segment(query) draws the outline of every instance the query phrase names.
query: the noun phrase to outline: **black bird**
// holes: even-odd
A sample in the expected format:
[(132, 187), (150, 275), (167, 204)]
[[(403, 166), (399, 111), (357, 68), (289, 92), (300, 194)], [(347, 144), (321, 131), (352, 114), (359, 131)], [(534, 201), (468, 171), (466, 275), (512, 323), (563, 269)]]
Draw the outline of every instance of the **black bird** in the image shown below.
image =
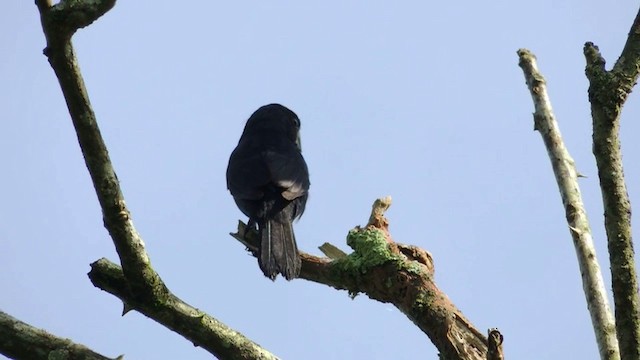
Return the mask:
[(238, 144), (230, 156), (227, 172), (227, 185), (239, 209), (249, 217), (248, 227), (252, 228), (257, 224), (261, 242), (258, 253), (259, 265), (265, 276), (274, 280), (278, 273), (290, 280), (299, 276), (301, 265), (292, 224), (293, 220), (300, 217), (304, 212), (310, 184), (307, 165), (302, 155), (299, 135), (300, 121), (294, 112), (280, 104), (270, 104), (261, 107), (252, 114), (246, 124)]

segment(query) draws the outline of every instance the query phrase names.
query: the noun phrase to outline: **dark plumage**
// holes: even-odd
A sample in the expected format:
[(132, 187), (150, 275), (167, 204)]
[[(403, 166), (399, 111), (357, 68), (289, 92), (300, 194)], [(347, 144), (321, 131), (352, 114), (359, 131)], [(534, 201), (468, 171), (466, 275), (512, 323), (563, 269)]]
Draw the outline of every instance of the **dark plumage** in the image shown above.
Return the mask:
[(299, 135), (300, 121), (294, 112), (279, 104), (269, 104), (261, 107), (253, 113), (247, 122), (238, 144), (230, 156), (227, 172), (227, 186), (240, 210), (249, 217), (250, 228), (257, 223), (261, 241), (258, 257), (259, 266), (265, 275), (273, 280), (279, 273), (289, 280), (299, 276), (301, 265), (292, 224), (293, 220), (300, 217), (304, 212), (310, 184), (307, 166), (301, 152)]

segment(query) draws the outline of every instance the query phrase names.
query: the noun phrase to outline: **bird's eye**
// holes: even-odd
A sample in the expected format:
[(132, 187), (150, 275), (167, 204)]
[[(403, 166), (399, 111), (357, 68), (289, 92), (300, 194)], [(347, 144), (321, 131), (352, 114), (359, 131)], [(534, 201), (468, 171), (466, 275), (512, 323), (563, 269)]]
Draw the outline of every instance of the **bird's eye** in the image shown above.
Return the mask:
[(300, 121), (296, 116), (293, 120), (294, 125), (298, 128), (300, 128)]

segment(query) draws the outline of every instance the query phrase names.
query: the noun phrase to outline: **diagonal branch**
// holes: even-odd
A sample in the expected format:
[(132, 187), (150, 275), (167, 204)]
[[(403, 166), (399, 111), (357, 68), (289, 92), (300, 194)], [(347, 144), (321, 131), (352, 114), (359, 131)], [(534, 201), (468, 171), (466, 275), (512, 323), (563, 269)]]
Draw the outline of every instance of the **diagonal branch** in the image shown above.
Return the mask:
[(640, 70), (640, 13), (639, 11), (632, 25), (622, 53), (611, 71), (605, 70), (605, 61), (597, 46), (589, 42), (585, 44), (584, 53), (586, 60), (586, 75), (589, 81), (589, 95), (593, 124), (593, 152), (596, 159), (603, 201), (605, 222), (610, 260), (617, 332), (622, 359), (640, 359), (640, 298), (638, 294), (638, 284), (634, 256), (631, 222), (631, 206), (624, 178), (621, 148), (619, 139), (620, 117), (622, 108), (638, 78)]
[[(385, 303), (392, 303), (426, 334), (439, 350), (441, 359), (454, 360), (462, 359), (475, 360), (485, 359), (487, 352), (487, 340), (435, 284), (433, 261), (429, 253), (417, 247), (395, 243), (388, 232), (388, 222), (383, 213), (390, 206), (390, 198), (376, 200), (369, 223), (365, 228), (357, 227), (349, 232), (346, 243), (355, 251), (345, 256), (338, 256), (334, 259), (318, 257), (301, 252), (302, 268), (300, 278), (327, 285), (339, 290), (347, 290), (352, 297), (362, 293), (375, 300)], [(260, 240), (253, 229), (249, 232), (244, 224), (240, 222), (237, 233), (231, 235), (243, 243), (255, 257)]]
[(534, 129), (538, 131), (542, 137), (550, 159), (562, 199), (568, 224), (578, 259), (579, 268), (582, 275), (582, 283), (597, 341), (601, 359), (620, 359), (615, 326), (608, 303), (607, 296), (600, 268), (597, 260), (589, 223), (582, 200), (578, 182), (578, 176), (573, 159), (564, 145), (558, 124), (555, 118), (547, 92), (546, 81), (538, 69), (535, 56), (527, 49), (519, 49), (518, 54), (520, 60), (519, 65), (522, 69), (534, 103)]
[[(91, 24), (115, 4), (115, 0), (64, 0), (53, 6), (49, 0), (36, 0), (40, 13), (42, 26), (47, 40), (47, 46), (44, 51), (58, 79), (69, 110), (82, 152), (102, 210), (104, 223), (112, 238), (122, 265), (117, 289), (128, 307), (149, 313), (148, 309), (157, 310), (155, 319), (222, 359), (272, 359), (276, 358), (258, 345), (214, 319), (184, 304), (168, 290), (159, 276), (152, 268), (142, 240), (134, 226), (105, 144), (100, 133), (95, 114), (92, 109), (71, 41), (71, 37), (78, 28)], [(96, 272), (92, 274), (92, 282), (106, 290), (115, 288), (97, 281)]]
[[(113, 360), (95, 352), (83, 345), (75, 343), (68, 339), (61, 338), (16, 319), (0, 310), (0, 353), (12, 358), (19, 359), (75, 359), (98, 360)], [(116, 360), (123, 359), (120, 355)]]
[(121, 299), (125, 305), (125, 311), (135, 310), (154, 320), (175, 332), (180, 334), (197, 346), (201, 347), (221, 359), (250, 359), (273, 360), (278, 358), (257, 345), (240, 333), (230, 328), (218, 320), (186, 303), (173, 294), (169, 293), (164, 301), (155, 303), (140, 300), (128, 291), (128, 283), (125, 278), (121, 267), (103, 258), (91, 264), (91, 270), (88, 275), (93, 284), (97, 287)]

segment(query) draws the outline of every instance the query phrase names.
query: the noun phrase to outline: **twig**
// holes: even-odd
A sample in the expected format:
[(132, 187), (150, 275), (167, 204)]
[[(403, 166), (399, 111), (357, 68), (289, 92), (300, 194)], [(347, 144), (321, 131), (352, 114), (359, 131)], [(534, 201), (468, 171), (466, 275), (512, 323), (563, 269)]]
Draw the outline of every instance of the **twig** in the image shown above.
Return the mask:
[(529, 50), (519, 49), (518, 54), (520, 60), (519, 65), (522, 69), (534, 103), (534, 129), (540, 133), (546, 147), (553, 169), (564, 207), (566, 217), (576, 252), (586, 299), (597, 341), (601, 359), (619, 359), (619, 352), (616, 338), (614, 321), (609, 307), (603, 279), (597, 259), (587, 215), (582, 201), (575, 164), (564, 144), (557, 122), (553, 113), (544, 78), (538, 70), (535, 57)]
[(589, 42), (585, 44), (584, 53), (586, 60), (586, 75), (589, 81), (589, 98), (593, 122), (593, 151), (597, 164), (604, 209), (605, 226), (607, 234), (615, 311), (617, 334), (620, 345), (621, 358), (626, 359), (640, 359), (640, 303), (631, 229), (631, 206), (624, 179), (622, 157), (619, 138), (620, 116), (622, 108), (638, 78), (640, 70), (640, 10), (632, 25), (622, 53), (611, 71), (605, 71), (605, 60), (595, 45)]
[(347, 256), (348, 255), (337, 247), (327, 242), (317, 248), (326, 256), (331, 259), (336, 259), (343, 258)]
[[(72, 342), (71, 340), (57, 337), (43, 330), (30, 325), (14, 318), (0, 310), (0, 353), (11, 358), (20, 359), (40, 359), (44, 360), (49, 359), (75, 359), (98, 360), (114, 360), (97, 353), (83, 345)], [(123, 359), (120, 355), (116, 360)]]

